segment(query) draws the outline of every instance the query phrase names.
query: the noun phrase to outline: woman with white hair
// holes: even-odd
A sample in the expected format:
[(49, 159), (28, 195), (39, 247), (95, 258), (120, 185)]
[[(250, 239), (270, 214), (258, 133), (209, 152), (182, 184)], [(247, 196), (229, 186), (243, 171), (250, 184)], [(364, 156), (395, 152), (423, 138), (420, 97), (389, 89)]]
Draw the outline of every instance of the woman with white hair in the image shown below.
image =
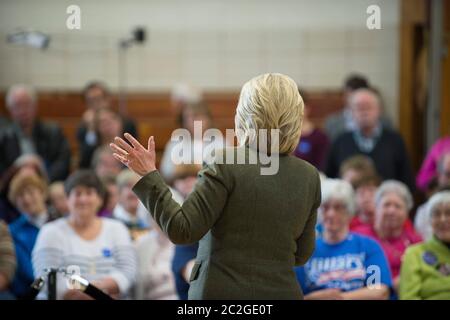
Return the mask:
[(413, 206), (413, 199), (406, 185), (401, 182), (393, 180), (387, 180), (381, 184), (375, 195), (375, 216), (373, 226), (362, 228), (357, 232), (373, 238), (380, 243), (388, 259), (391, 271), (393, 277), (394, 289), (398, 291), (400, 269), (403, 255), (407, 247), (411, 245), (422, 241), (421, 237), (414, 229), (408, 217), (409, 212)]
[[(320, 204), (320, 179), (316, 169), (304, 161), (290, 155), (299, 141), (304, 106), (296, 84), (291, 78), (281, 74), (264, 74), (250, 80), (243, 86), (237, 108), (235, 122), (238, 135), (239, 147), (226, 149), (216, 154), (216, 158), (203, 166), (194, 189), (181, 206), (172, 200), (171, 192), (162, 179), (155, 166), (155, 144), (152, 136), (149, 140), (147, 149), (130, 135), (125, 135), (132, 145), (117, 137), (112, 145), (116, 158), (142, 177), (133, 189), (151, 213), (155, 221), (175, 244), (190, 244), (200, 240), (196, 261), (190, 279), (189, 299), (302, 299), (302, 293), (295, 276), (294, 266), (304, 264), (313, 252), (315, 239), (316, 210)], [(278, 164), (277, 170), (267, 175), (267, 162), (261, 160), (269, 156), (265, 150), (271, 150), (269, 160)], [(257, 133), (265, 133), (261, 129), (276, 133), (268, 139), (259, 139)]]
[(316, 240), (316, 248), (312, 256), (304, 267), (296, 268), (297, 277), (305, 295), (305, 299), (311, 300), (332, 299), (362, 299), (366, 300), (385, 299), (389, 298), (389, 289), (391, 285), (391, 278), (388, 263), (382, 249), (377, 242), (367, 237), (349, 232), (349, 226), (355, 210), (353, 189), (349, 183), (343, 180), (335, 179), (327, 179), (322, 184), (322, 203), (319, 210), (323, 231), (322, 237)]
[(433, 237), (426, 242), (409, 247), (404, 255), (400, 277), (400, 287), (399, 294), (401, 299), (408, 300), (414, 299), (429, 300), (450, 300), (450, 191), (442, 191), (432, 196), (427, 205), (426, 211), (427, 216), (431, 223), (433, 233)]

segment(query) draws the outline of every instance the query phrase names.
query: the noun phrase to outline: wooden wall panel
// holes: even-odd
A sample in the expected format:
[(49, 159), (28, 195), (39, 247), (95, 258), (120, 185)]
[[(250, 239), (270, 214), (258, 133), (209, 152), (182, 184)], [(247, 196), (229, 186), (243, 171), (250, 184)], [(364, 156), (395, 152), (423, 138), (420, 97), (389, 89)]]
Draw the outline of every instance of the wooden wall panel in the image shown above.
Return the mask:
[(442, 136), (450, 135), (450, 0), (445, 0), (444, 5), (444, 45), (446, 49), (442, 67), (442, 83), (441, 114), (441, 118), (440, 131)]
[(400, 40), (400, 73), (399, 86), (400, 90), (399, 97), (399, 129), (405, 141), (412, 163), (414, 170), (418, 170), (423, 158), (423, 121), (424, 117), (423, 108), (421, 111), (415, 103), (414, 97), (416, 77), (416, 62), (418, 46), (417, 39), (417, 28), (425, 27), (427, 22), (427, 0), (401, 0), (401, 7)]

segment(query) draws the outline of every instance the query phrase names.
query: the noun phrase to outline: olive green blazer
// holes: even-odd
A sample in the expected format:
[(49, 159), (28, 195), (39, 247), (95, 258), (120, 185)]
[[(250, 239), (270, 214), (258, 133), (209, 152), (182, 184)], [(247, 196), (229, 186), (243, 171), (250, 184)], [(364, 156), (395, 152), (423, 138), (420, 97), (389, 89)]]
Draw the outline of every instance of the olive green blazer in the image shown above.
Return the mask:
[[(310, 164), (293, 156), (281, 155), (279, 159), (279, 171), (274, 175), (261, 175), (262, 163), (248, 164), (221, 164), (216, 160), (211, 164), (204, 164), (193, 191), (181, 206), (173, 200), (171, 192), (162, 179), (158, 171), (154, 171), (141, 178), (134, 187), (134, 191), (152, 215), (155, 221), (175, 244), (188, 244), (200, 241), (195, 265), (191, 273), (189, 299), (303, 299), (302, 293), (295, 276), (294, 266), (304, 264), (313, 253), (315, 242), (315, 230), (317, 210), (321, 200), (320, 181), (317, 170)], [(250, 154), (258, 154), (253, 149), (241, 147), (222, 149), (224, 159), (230, 152), (245, 151), (247, 161)]]

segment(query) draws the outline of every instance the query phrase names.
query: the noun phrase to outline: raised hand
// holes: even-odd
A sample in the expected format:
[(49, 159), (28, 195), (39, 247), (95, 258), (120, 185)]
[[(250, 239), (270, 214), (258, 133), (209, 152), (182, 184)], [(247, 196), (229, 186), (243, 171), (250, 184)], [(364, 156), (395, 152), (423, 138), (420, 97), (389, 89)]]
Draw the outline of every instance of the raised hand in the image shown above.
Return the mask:
[(152, 135), (148, 141), (148, 147), (147, 149), (143, 146), (129, 133), (125, 133), (124, 138), (131, 143), (131, 145), (121, 138), (119, 137), (115, 137), (114, 142), (109, 144), (114, 153), (113, 154), (114, 158), (121, 162), (138, 175), (143, 176), (157, 169), (155, 163), (156, 162), (155, 147), (154, 137)]

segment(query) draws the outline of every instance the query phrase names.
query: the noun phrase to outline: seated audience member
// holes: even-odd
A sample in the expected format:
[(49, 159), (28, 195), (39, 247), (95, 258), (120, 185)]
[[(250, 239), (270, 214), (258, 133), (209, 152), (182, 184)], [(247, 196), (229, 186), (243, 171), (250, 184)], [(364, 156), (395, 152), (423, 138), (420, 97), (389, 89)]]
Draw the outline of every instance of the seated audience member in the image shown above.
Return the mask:
[(327, 117), (325, 124), (325, 130), (329, 138), (333, 141), (340, 135), (345, 132), (353, 130), (355, 126), (351, 110), (349, 106), (349, 98), (353, 92), (359, 89), (364, 88), (369, 88), (369, 82), (366, 77), (358, 74), (351, 74), (346, 78), (344, 83), (343, 92), (344, 108), (340, 111), (333, 114)]
[(426, 242), (409, 247), (404, 256), (401, 269), (399, 294), (401, 299), (406, 300), (418, 299), (425, 300), (450, 300), (450, 191), (439, 192), (432, 196), (427, 205), (427, 215), (431, 222), (432, 227), (433, 237)]
[(192, 192), (194, 186), (197, 181), (197, 175), (201, 168), (201, 166), (196, 164), (181, 164), (175, 166), (173, 172), (172, 176), (172, 180), (170, 181), (170, 185), (181, 195), (182, 199), (186, 199), (188, 195)]
[(14, 245), (7, 226), (3, 221), (0, 221), (0, 300), (12, 300), (16, 297), (10, 292), (9, 287), (14, 275), (16, 267), (16, 259), (15, 254)]
[[(171, 300), (179, 298), (176, 293), (174, 274), (172, 274), (171, 267), (172, 261), (174, 254), (174, 246), (156, 224), (152, 224), (152, 229), (148, 232), (150, 215), (131, 189), (140, 178), (130, 170), (124, 170), (117, 178), (117, 183), (119, 191), (119, 202), (114, 211), (114, 217), (121, 220), (128, 225), (136, 242), (135, 245), (137, 251), (138, 261), (138, 272), (135, 290), (135, 298), (140, 299), (163, 300), (169, 299)], [(177, 202), (182, 203), (181, 195), (175, 190), (171, 189), (174, 198)], [(180, 187), (180, 192), (187, 189)], [(178, 170), (176, 170), (175, 176), (178, 176)]]
[(20, 213), (14, 205), (10, 203), (8, 196), (10, 184), (13, 178), (17, 175), (37, 175), (44, 180), (47, 185), (48, 181), (48, 176), (42, 160), (38, 155), (26, 154), (28, 155), (23, 155), (16, 159), (13, 164), (6, 172), (3, 176), (0, 182), (0, 218), (9, 224), (19, 217)]
[[(198, 243), (186, 245), (176, 245), (172, 263), (172, 270), (175, 280), (176, 288), (179, 299), (184, 300), (188, 299), (189, 282), (192, 269), (195, 263), (198, 247)], [(198, 165), (190, 165), (186, 164), (184, 165), (177, 165), (174, 169), (173, 179), (171, 183), (174, 189), (180, 193), (184, 200), (192, 191), (197, 180), (197, 175), (201, 167)], [(178, 202), (182, 203), (182, 199)]]
[[(329, 138), (333, 141), (340, 135), (345, 132), (354, 130), (355, 126), (355, 121), (354, 121), (351, 109), (349, 105), (349, 99), (353, 92), (359, 89), (369, 89), (369, 82), (364, 76), (357, 74), (352, 74), (347, 77), (345, 81), (343, 91), (345, 107), (341, 111), (333, 114), (328, 117), (325, 124), (325, 130)], [(381, 122), (383, 126), (388, 128), (392, 128), (392, 124), (390, 120), (386, 116), (382, 115), (381, 118)]]
[[(197, 158), (204, 159), (206, 155), (206, 152), (212, 148), (223, 148), (226, 142), (221, 139), (215, 139), (212, 141), (203, 141), (203, 136), (206, 130), (214, 128), (213, 127), (212, 117), (207, 105), (203, 103), (187, 104), (181, 111), (181, 127), (186, 130), (183, 136), (182, 144), (180, 147), (180, 142), (169, 140), (165, 147), (164, 153), (160, 165), (160, 171), (164, 179), (169, 183), (172, 179), (173, 170), (177, 163), (188, 164), (194, 164)], [(182, 156), (179, 151), (182, 147), (185, 150), (192, 150), (190, 157)], [(201, 132), (199, 129), (200, 136), (195, 136), (194, 125), (195, 127), (194, 121), (201, 125)]]
[(119, 174), (117, 178), (118, 198), (118, 202), (113, 211), (113, 217), (122, 222), (129, 228), (133, 240), (136, 240), (143, 231), (148, 231), (150, 224), (150, 215), (132, 190), (132, 188), (140, 178), (139, 176), (130, 170), (126, 169)]
[(311, 107), (309, 99), (307, 95), (304, 91), (300, 90), (304, 103), (304, 113), (301, 138), (299, 143), (294, 152), (295, 156), (304, 160), (312, 164), (320, 171), (322, 172), (327, 149), (329, 145), (329, 140), (325, 133), (321, 129), (316, 127), (310, 119)]
[(102, 209), (98, 212), (98, 216), (112, 218), (114, 209), (118, 203), (119, 199), (119, 192), (115, 176), (108, 175), (100, 178), (101, 182), (102, 182), (106, 192), (104, 198)]
[(183, 116), (182, 112), (187, 105), (200, 103), (203, 99), (203, 95), (201, 91), (197, 88), (189, 84), (185, 83), (178, 83), (173, 87), (171, 91), (170, 98), (171, 110), (173, 114), (177, 115), (179, 121), (181, 126)]
[(35, 92), (32, 88), (22, 85), (15, 85), (10, 88), (6, 95), (6, 105), (11, 117), (12, 121), (11, 125), (0, 132), (0, 173), (0, 177), (11, 166), (18, 157), (24, 154), (36, 154), (43, 158), (50, 181), (63, 180), (68, 176), (70, 164), (70, 150), (69, 145), (60, 128), (57, 124), (39, 120), (37, 116), (37, 97)]
[(118, 201), (118, 189), (115, 177), (119, 175), (124, 168), (121, 163), (114, 159), (111, 149), (107, 145), (103, 145), (98, 147), (93, 154), (91, 167), (104, 184), (106, 189), (104, 204), (99, 212), (99, 216), (108, 217), (112, 217), (114, 209)]
[[(104, 108), (111, 108), (111, 95), (106, 85), (98, 81), (92, 81), (86, 85), (82, 93), (85, 105), (87, 110), (83, 113), (82, 120), (77, 130), (77, 138), (80, 150), (84, 150), (88, 152), (93, 149), (98, 145), (98, 137), (95, 124), (95, 114), (97, 110)], [(128, 132), (134, 136), (137, 134), (136, 126), (133, 120), (122, 116), (124, 132)], [(89, 163), (87, 159), (82, 159), (80, 166), (88, 168), (90, 163)]]
[(193, 268), (195, 264), (195, 259), (197, 255), (198, 248), (199, 246), (197, 242), (193, 244), (185, 245), (176, 245), (175, 250), (174, 256), (172, 262), (172, 272), (175, 278), (175, 281), (177, 293), (180, 300), (188, 300), (188, 293), (190, 285), (190, 276)]
[(438, 174), (438, 163), (445, 153), (450, 153), (450, 135), (442, 138), (435, 142), (435, 143), (428, 152), (417, 175), (416, 180), (416, 185), (421, 191), (426, 192), (432, 179)]
[(415, 231), (413, 227), (407, 227), (408, 214), (413, 206), (413, 202), (412, 197), (406, 185), (397, 181), (389, 180), (382, 183), (375, 195), (375, 216), (373, 227), (359, 228), (358, 232), (373, 238), (380, 243), (388, 259), (393, 279), (394, 290), (398, 290), (400, 268), (403, 255), (406, 249), (411, 245), (422, 241), (419, 234)]
[(15, 160), (12, 166), (15, 170), (12, 171), (15, 173), (20, 170), (20, 173), (24, 173), (25, 171), (39, 175), (48, 185), (49, 179), (48, 173), (45, 167), (44, 161), (39, 155), (33, 154), (24, 154)]
[(44, 180), (35, 175), (21, 174), (15, 176), (11, 182), (8, 196), (11, 203), (18, 209), (22, 215), (9, 225), (10, 232), (13, 240), (16, 253), (17, 263), (17, 267), (14, 279), (11, 285), (11, 290), (15, 296), (19, 298), (28, 292), (30, 284), (35, 280), (32, 265), (31, 256), (36, 240), (38, 234), (43, 225), (52, 219), (46, 206), (47, 190), (47, 186)]
[(123, 121), (119, 113), (110, 108), (101, 108), (95, 111), (94, 118), (94, 126), (96, 134), (96, 143), (92, 145), (80, 145), (80, 168), (89, 168), (92, 162), (92, 158), (94, 153), (98, 148), (102, 146), (107, 146), (111, 142), (112, 142), (115, 136), (122, 135), (124, 132), (124, 126)]
[(60, 181), (50, 183), (49, 190), (49, 197), (50, 205), (49, 210), (54, 217), (62, 217), (68, 215), (68, 211), (67, 198), (64, 189), (64, 183)]
[[(367, 300), (388, 298), (391, 285), (391, 277), (387, 260), (380, 245), (375, 241), (367, 237), (349, 232), (349, 223), (354, 213), (353, 190), (350, 184), (342, 180), (328, 179), (322, 185), (322, 202), (319, 212), (323, 226), (323, 236), (316, 240), (316, 248), (312, 256), (304, 266), (294, 268), (306, 300), (327, 299), (362, 299)], [(371, 283), (371, 276), (374, 266), (378, 268), (381, 283)]]
[(91, 167), (100, 178), (107, 176), (117, 176), (124, 168), (121, 163), (118, 162), (113, 156), (112, 152), (108, 146), (102, 146), (97, 148), (94, 153), (92, 159)]
[[(438, 161), (437, 170), (437, 178), (436, 176), (437, 184), (437, 191), (446, 189), (450, 187), (450, 151), (445, 153), (444, 153)], [(427, 202), (418, 207), (414, 222), (416, 230), (422, 235), (423, 239), (427, 240), (431, 239), (433, 233), (432, 232), (431, 221), (428, 217), (426, 208)]]
[(353, 155), (360, 154), (367, 156), (373, 160), (377, 173), (384, 179), (393, 179), (398, 180), (404, 183), (413, 191), (414, 187), (413, 175), (407, 151), (403, 139), (399, 133), (383, 126), (380, 120), (381, 108), (379, 98), (373, 91), (366, 89), (358, 89), (350, 96), (350, 106), (355, 124), (355, 128), (351, 131), (342, 134), (332, 143), (327, 159), (325, 172), (327, 176), (333, 178), (337, 176), (341, 164), (347, 159)]
[[(90, 170), (80, 170), (73, 173), (66, 181), (65, 188), (68, 199), (69, 215), (47, 224), (42, 228), (33, 251), (33, 267), (37, 277), (45, 274), (44, 269), (52, 267), (67, 268), (75, 265), (80, 268), (80, 275), (108, 294), (116, 298), (126, 296), (130, 287), (134, 284), (136, 273), (136, 256), (128, 230), (120, 221), (98, 217), (97, 213), (102, 204), (104, 192), (103, 184), (97, 176)], [(65, 278), (59, 273), (57, 279), (57, 299), (90, 299), (87, 295), (78, 290), (67, 288)], [(42, 291), (41, 299), (46, 297), (45, 287)]]
[[(372, 228), (374, 223), (375, 209), (375, 195), (380, 183), (379, 177), (371, 175), (362, 177), (355, 185), (355, 194), (357, 215), (352, 220), (350, 224), (350, 230), (355, 233), (366, 233), (368, 229)], [(410, 219), (406, 219), (404, 225), (405, 229), (415, 233), (413, 224)]]
[(174, 276), (171, 270), (171, 266), (174, 253), (174, 245), (160, 229), (156, 223), (153, 223), (154, 226), (151, 231), (139, 238), (136, 242), (136, 247), (138, 258), (138, 275), (136, 285), (136, 298), (142, 300), (177, 300), (178, 298), (176, 290)]
[(367, 176), (373, 176), (377, 175), (375, 167), (372, 160), (368, 157), (363, 155), (354, 155), (343, 162), (340, 167), (340, 178), (348, 182), (355, 188), (358, 181), (362, 179)]
[(6, 127), (10, 124), (9, 119), (4, 116), (0, 114), (0, 130), (1, 130)]
[(352, 219), (350, 223), (350, 231), (357, 233), (359, 228), (362, 227), (364, 228), (373, 226), (375, 210), (375, 194), (380, 183), (380, 179), (375, 175), (367, 175), (358, 180), (355, 185), (355, 193), (356, 211), (356, 215)]

